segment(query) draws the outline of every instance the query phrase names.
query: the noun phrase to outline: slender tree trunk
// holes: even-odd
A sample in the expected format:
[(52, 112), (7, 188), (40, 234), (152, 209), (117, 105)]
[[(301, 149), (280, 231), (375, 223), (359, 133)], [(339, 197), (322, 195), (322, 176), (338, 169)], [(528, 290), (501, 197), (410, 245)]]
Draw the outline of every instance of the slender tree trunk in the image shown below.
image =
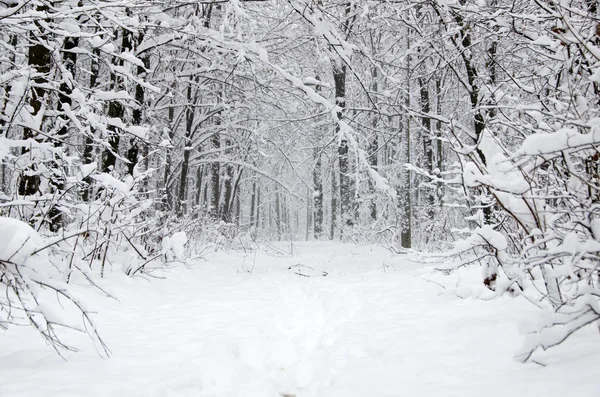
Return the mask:
[[(132, 124), (136, 126), (142, 125), (143, 119), (143, 109), (145, 105), (145, 88), (140, 84), (136, 84), (135, 89), (135, 99), (136, 103), (132, 113)], [(139, 158), (139, 146), (142, 145), (144, 157), (148, 162), (148, 152), (146, 143), (142, 141), (138, 143), (136, 139), (132, 139), (131, 145), (128, 154), (128, 173), (133, 176), (134, 170), (137, 165)], [(142, 58), (143, 66), (138, 65), (136, 72), (138, 78), (144, 79), (146, 75), (146, 70), (149, 66), (149, 58), (145, 54)], [(138, 35), (136, 42), (137, 47), (143, 40), (144, 34), (143, 32)], [(148, 167), (146, 163), (146, 170)]]
[[(378, 119), (378, 115), (375, 115), (372, 122), (373, 130), (369, 140), (368, 156), (370, 165), (372, 169), (377, 170), (378, 166), (378, 156), (379, 146), (377, 129)], [(377, 220), (376, 190), (372, 178), (369, 177), (369, 190), (371, 197), (369, 204), (370, 216), (373, 221)], [(374, 93), (378, 93), (378, 69), (374, 66), (372, 69), (372, 79), (373, 77), (372, 89)]]
[[(234, 169), (232, 164), (227, 164), (225, 168), (224, 189), (224, 196), (221, 210), (221, 214), (220, 218), (225, 222), (231, 222), (231, 205), (233, 201), (233, 185)], [(227, 146), (231, 145), (227, 140), (226, 145)]]
[[(2, 108), (0, 112), (0, 134), (6, 137), (7, 131), (6, 131), (8, 119), (6, 112), (7, 108), (10, 102), (10, 93), (13, 87), (12, 83), (8, 82), (4, 88), (4, 99), (2, 104)], [(13, 68), (16, 67), (15, 60), (16, 62), (16, 56), (14, 51), (8, 51), (8, 60), (9, 68)], [(15, 33), (10, 35), (9, 45), (11, 49), (15, 49), (18, 44), (18, 35)], [(2, 161), (2, 191), (6, 193), (6, 188), (4, 179), (5, 165)], [(19, 4), (15, 2), (16, 3), (10, 3), (6, 5), (9, 8), (14, 8)]]
[(313, 210), (311, 207), (311, 189), (307, 187), (307, 192), (306, 213), (306, 224), (305, 237), (305, 241), (308, 241), (310, 237), (310, 230), (313, 223)]
[(234, 192), (235, 202), (236, 214), (235, 219), (235, 223), (236, 227), (239, 227), (240, 225), (241, 213), (241, 202), (240, 195), (235, 193)]
[(187, 98), (189, 106), (186, 109), (186, 131), (184, 143), (183, 159), (182, 161), (180, 179), (177, 208), (177, 212), (178, 216), (183, 216), (187, 209), (186, 203), (187, 195), (187, 184), (189, 165), (190, 154), (191, 150), (195, 115), (195, 108), (191, 105), (195, 100), (192, 94), (192, 82), (190, 81), (187, 90)]
[[(233, 188), (230, 201), (229, 208), (230, 218), (232, 218), (231, 215), (232, 210), (234, 207), (234, 202), (238, 205), (234, 208), (236, 208), (236, 223), (238, 223), (240, 210), (239, 206), (240, 198), (240, 193), (239, 195), (240, 188), (240, 184), (242, 179), (243, 171), (244, 169), (238, 166), (236, 172), (232, 174), (235, 175), (235, 183), (233, 184)], [(232, 166), (233, 170), (233, 164)]]
[[(493, 41), (488, 49), (489, 58), (486, 63), (486, 67), (489, 75), (489, 83), (492, 93), (494, 92), (497, 84), (496, 61), (497, 42)], [(498, 277), (498, 266), (495, 260), (488, 261), (484, 270), (484, 278), (483, 282), (489, 289), (495, 289), (496, 281)], [(497, 109), (494, 107), (497, 105), (492, 95), (488, 100), (489, 109), (487, 111), (487, 119), (491, 120), (496, 117)], [(546, 281), (546, 285), (555, 286), (558, 293), (560, 291), (555, 277), (543, 270), (543, 275)], [(491, 223), (491, 202), (488, 206), (484, 207), (484, 216), (486, 223)], [(484, 156), (481, 161), (485, 161)], [(553, 277), (548, 279), (547, 276)], [(549, 280), (551, 284), (547, 284)]]
[[(438, 174), (437, 176), (441, 178), (444, 170), (443, 155), (442, 128), (442, 122), (438, 119), (436, 122), (437, 150), (437, 164)], [(441, 77), (437, 75), (435, 80), (436, 94), (436, 110), (438, 115), (442, 115), (442, 103), (441, 99), (442, 95), (441, 88)], [(437, 182), (437, 195), (440, 205), (442, 205), (444, 193), (443, 188), (442, 182)]]
[[(478, 142), (485, 129), (485, 121), (479, 101), (480, 84), (478, 71), (472, 58), (472, 40), (468, 24), (465, 24), (462, 15), (454, 11), (454, 18), (459, 28), (458, 33), (452, 40), (455, 46), (460, 53), (467, 73), (467, 81), (469, 85), (469, 96), (471, 107), (473, 114), (474, 129), (475, 131), (474, 142)], [(488, 225), (491, 221), (491, 207), (490, 203), (483, 202), (483, 206), (484, 222)], [(487, 166), (487, 160), (482, 150), (477, 146), (476, 151), (483, 165)], [(464, 0), (459, 1), (464, 4)]]
[[(431, 109), (429, 89), (427, 82), (423, 77), (419, 77), (418, 80), (420, 96), (420, 103), (421, 111), (424, 115), (422, 118), (422, 124), (423, 128), (422, 132), (423, 146), (424, 168), (429, 174), (433, 174), (433, 147), (431, 135), (432, 134), (431, 123), (431, 118), (427, 115), (430, 113)], [(426, 186), (425, 199), (427, 207), (425, 212), (428, 220), (432, 220), (434, 216), (434, 212), (433, 208), (435, 201), (434, 193), (432, 189)]]
[[(168, 185), (170, 181), (171, 172), (172, 164), (172, 150), (170, 147), (166, 147), (166, 153), (165, 164), (163, 182), (164, 195), (163, 206), (162, 205), (164, 211), (168, 211), (172, 208), (173, 202), (173, 196), (172, 189), (170, 189)], [(170, 146), (173, 144), (173, 140), (175, 131), (174, 118), (174, 105), (172, 99), (168, 111), (169, 130), (168, 132), (169, 136), (169, 140)]]
[(282, 237), (282, 225), (281, 218), (280, 197), (279, 190), (276, 185), (275, 190), (275, 220), (277, 232), (277, 237), (278, 241), (280, 241)]
[(256, 202), (257, 191), (256, 182), (257, 181), (253, 180), (252, 187), (251, 199), (250, 212), (250, 226), (252, 227), (257, 226), (255, 223)]
[(264, 224), (264, 217), (261, 218), (261, 200), (260, 202), (261, 194), (260, 185), (255, 184), (256, 190), (256, 221), (255, 223), (257, 230), (259, 227), (261, 219), (262, 220)]
[(209, 167), (204, 166), (206, 167), (203, 167), (203, 179), (204, 181), (202, 189), (202, 207), (204, 212), (206, 212), (208, 200), (208, 191), (210, 183), (209, 183), (208, 179), (209, 171)]
[[(351, 226), (354, 224), (354, 219), (349, 172), (349, 165), (348, 154), (349, 150), (347, 138), (341, 133), (339, 123), (336, 127), (336, 131), (339, 136), (338, 156), (340, 183), (339, 187), (340, 191), (340, 217), (342, 225)], [(345, 108), (346, 86), (346, 65), (334, 65), (333, 75), (335, 84), (336, 104), (340, 109), (337, 114), (338, 119), (342, 120), (343, 114), (342, 110)]]
[(330, 237), (329, 235), (330, 240), (333, 240), (335, 236), (335, 232), (337, 225), (337, 212), (338, 203), (337, 198), (338, 188), (336, 179), (335, 166), (332, 165), (331, 170), (332, 189), (331, 196), (331, 220)]
[[(410, 173), (406, 168), (402, 168), (402, 179), (403, 185), (399, 188), (402, 189), (400, 196), (402, 198), (401, 203), (401, 212), (402, 216), (401, 223), (402, 228), (401, 235), (401, 246), (405, 248), (411, 248), (412, 244), (412, 224), (411, 177)], [(411, 128), (410, 117), (406, 114), (405, 129), (405, 134), (401, 152), (405, 157), (401, 163), (411, 163)], [(407, 72), (406, 81), (407, 83), (405, 97), (405, 102), (406, 108), (410, 108), (410, 77), (411, 65), (409, 54), (406, 59), (406, 68)], [(407, 33), (407, 49), (410, 49), (409, 35)]]
[[(60, 115), (59, 120), (61, 125), (53, 145), (58, 149), (67, 138), (70, 122), (70, 118), (64, 114), (66, 108), (70, 108), (72, 104), (72, 100), (71, 96), (75, 79), (77, 55), (73, 50), (79, 46), (79, 37), (65, 37), (63, 45), (63, 62), (64, 66), (62, 80), (59, 89), (59, 100), (57, 105), (57, 109)], [(65, 171), (62, 163), (62, 159), (54, 153), (55, 171), (53, 177), (49, 180), (49, 185), (53, 194), (61, 194), (65, 186)], [(54, 232), (58, 231), (62, 225), (62, 213), (55, 204), (48, 210), (49, 226), (50, 230)]]
[(322, 162), (319, 149), (316, 147), (314, 156), (316, 160), (313, 172), (313, 177), (314, 191), (313, 195), (314, 221), (314, 239), (321, 239), (323, 232), (323, 196), (322, 173)]
[[(211, 164), (211, 183), (212, 187), (211, 204), (211, 212), (216, 219), (219, 213), (220, 193), (220, 163), (216, 161)], [(220, 135), (216, 132), (212, 137), (211, 141), (214, 149), (220, 149)]]
[[(5, 86), (4, 93), (5, 91), (4, 98), (0, 115), (0, 135), (7, 137), (9, 127), (7, 123), (9, 119), (6, 113), (7, 107), (9, 104), (9, 94), (12, 90), (12, 84), (10, 83)], [(0, 192), (8, 195), (11, 188), (10, 184), (7, 184), (7, 168), (4, 161), (1, 161), (0, 168), (1, 175), (0, 188)], [(9, 44), (11, 48), (16, 48), (18, 41), (18, 34), (11, 34)], [(15, 64), (16, 57), (14, 52), (10, 51), (8, 55), (9, 64)], [(7, 5), (10, 8), (17, 6), (17, 3)]]
[[(29, 103), (32, 109), (31, 114), (34, 118), (41, 111), (46, 91), (47, 78), (51, 68), (51, 52), (43, 43), (48, 41), (49, 35), (45, 28), (49, 21), (34, 21), (35, 30), (31, 30), (30, 38), (34, 44), (29, 48), (28, 59), (28, 64), (34, 68), (37, 73), (33, 80), (33, 86), (31, 90), (31, 97)], [(33, 195), (38, 192), (40, 184), (40, 176), (35, 173), (35, 164), (28, 166), (27, 170), (21, 174), (20, 179), (18, 193), (23, 196)], [(23, 137), (25, 140), (37, 137), (37, 133), (29, 127), (25, 127)], [(37, 12), (44, 13), (49, 10), (48, 6), (43, 4), (36, 7)], [(28, 148), (23, 148), (22, 153), (24, 155), (30, 152)]]
[[(116, 160), (119, 150), (121, 132), (120, 129), (111, 125), (108, 127), (109, 135), (108, 142), (110, 146), (110, 150), (106, 150), (104, 154), (102, 170), (104, 172), (116, 171)], [(118, 100), (113, 100), (109, 102), (107, 116), (110, 118), (123, 119), (125, 109), (123, 104)], [(121, 50), (124, 52), (132, 50), (133, 42), (132, 33), (126, 29), (121, 29), (122, 39)], [(123, 78), (114, 73), (111, 74), (112, 88), (116, 91), (124, 89)], [(124, 60), (119, 58), (118, 63), (119, 66), (124, 66)], [(129, 9), (127, 14), (130, 14)]]
[(198, 207), (201, 205), (202, 196), (203, 176), (204, 167), (203, 166), (199, 166), (197, 167), (196, 178), (196, 185), (195, 206)]
[[(89, 84), (90, 90), (94, 90), (98, 86), (99, 64), (100, 51), (99, 48), (92, 49), (92, 54), (90, 68), (90, 73)], [(95, 129), (90, 128), (90, 132), (85, 138), (85, 144), (83, 154), (83, 160), (84, 164), (90, 164), (95, 161), (94, 154), (94, 144)], [(85, 185), (83, 189), (82, 197), (85, 202), (92, 200), (92, 186), (93, 182), (91, 177), (87, 176), (84, 180)]]

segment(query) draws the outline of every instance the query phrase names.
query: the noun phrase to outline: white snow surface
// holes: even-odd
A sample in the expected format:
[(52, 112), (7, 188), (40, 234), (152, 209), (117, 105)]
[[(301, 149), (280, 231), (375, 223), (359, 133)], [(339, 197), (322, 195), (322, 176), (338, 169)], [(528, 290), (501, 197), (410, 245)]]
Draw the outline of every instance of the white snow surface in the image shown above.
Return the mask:
[(33, 330), (13, 327), (0, 334), (0, 397), (44, 396), (79, 397), (175, 397), (242, 396), (246, 397), (315, 396), (331, 397), (428, 396), (444, 397), (569, 396), (600, 396), (598, 329), (591, 327), (580, 331), (560, 347), (533, 355), (537, 363), (520, 364), (513, 357), (524, 339), (519, 329), (524, 318), (535, 316), (538, 310), (518, 298), (502, 297), (488, 302), (473, 297), (483, 293), (479, 269), (463, 273), (457, 288), (456, 276), (445, 276), (405, 255), (393, 255), (383, 248), (312, 242), (294, 244), (296, 252), (291, 256), (285, 243), (257, 252), (211, 252), (188, 267), (181, 265), (153, 274), (164, 278), (127, 277), (115, 269), (98, 283), (117, 298), (118, 302), (88, 288), (77, 286), (81, 296), (95, 312), (99, 330), (112, 352), (111, 358), (100, 358), (83, 334), (65, 334), (66, 340), (83, 351), (66, 354), (66, 362), (56, 355)]
[[(27, 224), (17, 219), (6, 217), (0, 217), (0, 260), (10, 262), (21, 265), (38, 249), (44, 246), (43, 241), (37, 232)], [(39, 253), (38, 256), (46, 256)]]

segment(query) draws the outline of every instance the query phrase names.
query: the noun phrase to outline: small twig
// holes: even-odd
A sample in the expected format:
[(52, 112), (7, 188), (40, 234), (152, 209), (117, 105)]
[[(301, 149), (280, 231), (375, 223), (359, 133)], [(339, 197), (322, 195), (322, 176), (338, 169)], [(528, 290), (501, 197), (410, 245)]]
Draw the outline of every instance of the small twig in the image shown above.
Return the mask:
[(72, 254), (69, 262), (67, 278), (66, 282), (67, 284), (71, 281), (70, 280), (72, 269), (73, 262), (77, 246), (79, 238), (79, 235), (76, 240), (74, 245)]
[(145, 260), (147, 259), (138, 249), (132, 242), (128, 236), (123, 231), (123, 235), (127, 241), (138, 254), (141, 258)]

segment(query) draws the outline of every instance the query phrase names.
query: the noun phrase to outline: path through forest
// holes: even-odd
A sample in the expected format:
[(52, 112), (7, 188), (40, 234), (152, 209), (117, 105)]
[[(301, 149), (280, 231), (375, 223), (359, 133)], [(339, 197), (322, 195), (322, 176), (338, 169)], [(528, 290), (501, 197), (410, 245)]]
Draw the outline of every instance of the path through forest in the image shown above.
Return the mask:
[(162, 397), (242, 396), (246, 397), (309, 396), (335, 397), (424, 396), (580, 396), (600, 396), (597, 360), (600, 353), (598, 339), (591, 328), (575, 336), (569, 344), (538, 356), (541, 365), (517, 363), (512, 357), (523, 339), (518, 328), (524, 318), (535, 315), (535, 309), (518, 300), (506, 298), (486, 302), (464, 296), (479, 292), (480, 284), (465, 277), (455, 291), (453, 279), (448, 278), (446, 290), (432, 281), (430, 266), (411, 261), (405, 256), (395, 256), (381, 248), (325, 243), (298, 243), (292, 256), (287, 245), (279, 245), (264, 252), (214, 252), (187, 268), (180, 266), (166, 271), (166, 279), (129, 278), (115, 271), (103, 280), (103, 286), (119, 299), (119, 303), (85, 290), (98, 312), (99, 329), (112, 351), (111, 359), (100, 359), (82, 335), (68, 335), (69, 341), (84, 350), (61, 361), (32, 331), (10, 329), (0, 337), (0, 397), (44, 396), (79, 397), (95, 396)]

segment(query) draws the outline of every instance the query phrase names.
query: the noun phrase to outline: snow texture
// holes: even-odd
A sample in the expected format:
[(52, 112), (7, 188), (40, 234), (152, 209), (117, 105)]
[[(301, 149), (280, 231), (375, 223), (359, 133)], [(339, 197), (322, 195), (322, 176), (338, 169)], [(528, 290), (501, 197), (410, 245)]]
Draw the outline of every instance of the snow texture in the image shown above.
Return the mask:
[[(0, 396), (21, 397), (187, 397), (230, 396), (259, 397), (303, 396), (352, 397), (442, 396), (447, 397), (566, 396), (589, 397), (600, 395), (597, 360), (600, 353), (596, 330), (589, 327), (573, 336), (569, 343), (535, 355), (535, 363), (520, 364), (513, 357), (524, 339), (518, 328), (523, 318), (532, 318), (537, 309), (516, 298), (505, 297), (488, 302), (472, 298), (486, 293), (477, 270), (462, 269), (457, 275), (447, 276), (405, 256), (394, 256), (382, 248), (314, 242), (295, 244), (295, 255), (289, 255), (289, 245), (280, 244), (258, 252), (215, 252), (190, 267), (181, 266), (164, 271), (165, 278), (129, 278), (119, 272), (109, 273), (99, 284), (120, 300), (111, 300), (89, 290), (84, 297), (97, 313), (99, 329), (113, 353), (111, 359), (100, 359), (83, 334), (65, 334), (69, 341), (84, 350), (61, 359), (48, 349), (33, 330), (10, 328), (0, 339)], [(182, 234), (171, 238), (176, 246), (187, 240)], [(481, 231), (491, 241), (497, 236)]]
[(43, 241), (36, 231), (32, 229), (29, 225), (17, 219), (5, 217), (0, 217), (0, 260), (14, 263), (18, 265), (22, 264), (38, 249), (44, 246)]

